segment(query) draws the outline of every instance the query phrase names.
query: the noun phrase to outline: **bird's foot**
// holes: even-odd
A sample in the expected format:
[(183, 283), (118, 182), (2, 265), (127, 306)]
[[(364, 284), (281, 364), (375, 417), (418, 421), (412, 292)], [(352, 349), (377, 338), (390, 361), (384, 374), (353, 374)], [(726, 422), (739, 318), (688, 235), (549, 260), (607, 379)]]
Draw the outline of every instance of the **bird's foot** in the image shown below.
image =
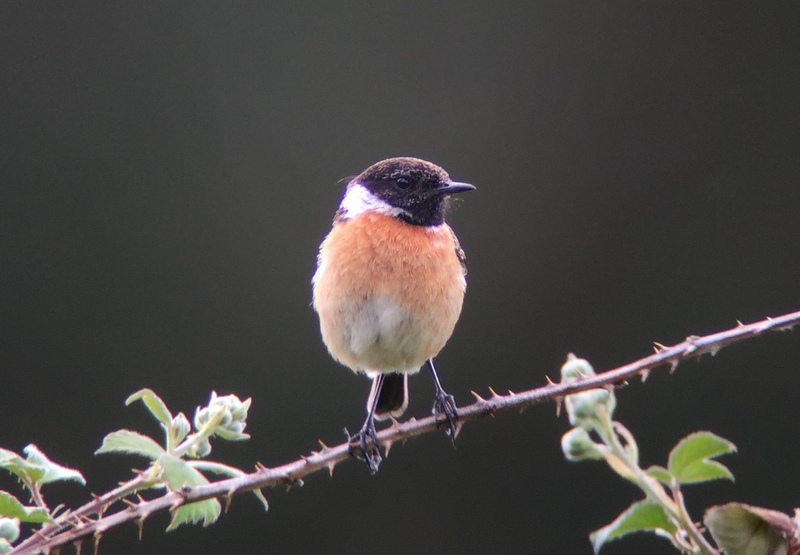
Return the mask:
[(437, 422), (437, 427), (441, 428), (444, 423), (439, 421), (442, 416), (446, 421), (447, 427), (446, 432), (453, 442), (458, 431), (458, 416), (457, 407), (453, 395), (447, 394), (444, 390), (440, 390), (436, 394), (433, 412), (434, 417)]
[(355, 458), (364, 461), (367, 465), (371, 473), (375, 474), (378, 470), (383, 458), (380, 451), (380, 445), (374, 423), (373, 419), (368, 419), (360, 431), (350, 438), (348, 432), (349, 454)]

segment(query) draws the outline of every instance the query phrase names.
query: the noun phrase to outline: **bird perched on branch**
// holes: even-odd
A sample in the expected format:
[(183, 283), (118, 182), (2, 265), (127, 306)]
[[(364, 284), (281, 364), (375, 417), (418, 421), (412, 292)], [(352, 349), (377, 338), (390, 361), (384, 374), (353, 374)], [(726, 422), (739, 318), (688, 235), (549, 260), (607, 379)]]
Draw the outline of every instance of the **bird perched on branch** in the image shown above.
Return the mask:
[(384, 160), (371, 166), (349, 182), (329, 233), (320, 246), (317, 269), (313, 278), (313, 305), (319, 316), (323, 340), (333, 358), (354, 371), (363, 372), (373, 380), (367, 403), (367, 417), (360, 431), (351, 438), (350, 453), (364, 459), (373, 473), (377, 470), (382, 459), (374, 421), (400, 417), (408, 403), (407, 378), (426, 364), (432, 376), (436, 392), (433, 413), (446, 419), (448, 435), (454, 438), (458, 418), (454, 398), (443, 390), (432, 361), (450, 338), (461, 311), (466, 285), (466, 270), (464, 254), (454, 233), (444, 221), (451, 195), (475, 189), (473, 185), (452, 181), (443, 168), (418, 158), (402, 157)]

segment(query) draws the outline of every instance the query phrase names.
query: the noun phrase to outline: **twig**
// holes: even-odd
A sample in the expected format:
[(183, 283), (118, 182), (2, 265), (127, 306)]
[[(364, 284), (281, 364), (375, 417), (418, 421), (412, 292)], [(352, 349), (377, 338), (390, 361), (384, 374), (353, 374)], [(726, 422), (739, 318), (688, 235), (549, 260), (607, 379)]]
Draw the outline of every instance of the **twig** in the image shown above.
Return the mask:
[[(141, 523), (151, 514), (165, 510), (174, 510), (182, 505), (210, 498), (225, 498), (227, 507), (235, 494), (258, 489), (302, 483), (304, 477), (326, 468), (332, 473), (336, 464), (350, 457), (347, 442), (330, 448), (321, 443), (322, 448), (287, 464), (272, 469), (259, 465), (256, 471), (250, 474), (171, 492), (149, 501), (129, 502), (127, 507), (112, 514), (102, 515), (104, 507), (141, 487), (146, 481), (143, 474), (74, 511), (61, 515), (57, 524), (46, 526), (12, 550), (11, 555), (30, 555), (48, 552), (91, 536), (98, 538), (107, 531), (126, 522), (137, 521)], [(706, 354), (714, 354), (727, 345), (773, 331), (785, 331), (800, 323), (800, 311), (746, 325), (741, 324), (729, 330), (704, 336), (689, 336), (681, 343), (668, 347), (656, 343), (656, 353), (626, 365), (571, 383), (550, 383), (545, 386), (518, 393), (498, 394), (490, 389), (490, 398), (484, 398), (473, 392), (476, 402), (468, 406), (458, 408), (458, 430), (465, 423), (480, 417), (512, 409), (522, 409), (530, 405), (550, 400), (560, 403), (565, 396), (589, 389), (614, 387), (637, 375), (644, 377), (652, 370), (667, 365), (672, 372), (681, 361)], [(437, 430), (437, 423), (433, 416), (420, 419), (411, 419), (403, 423), (395, 422), (376, 436), (387, 451), (393, 443)], [(89, 514), (98, 514), (97, 520), (86, 519)]]

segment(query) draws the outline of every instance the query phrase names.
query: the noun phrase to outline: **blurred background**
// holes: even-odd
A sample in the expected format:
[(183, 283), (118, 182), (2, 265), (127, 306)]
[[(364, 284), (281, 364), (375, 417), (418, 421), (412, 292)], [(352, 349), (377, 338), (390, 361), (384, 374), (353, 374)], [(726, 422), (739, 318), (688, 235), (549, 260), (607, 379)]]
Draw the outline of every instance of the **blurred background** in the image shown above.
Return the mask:
[[(142, 387), (154, 388), (176, 413), (206, 403), (211, 390), (253, 398), (246, 443), (216, 445), (213, 456), (240, 467), (286, 463), (323, 442), (336, 445), (361, 424), (369, 382), (333, 362), (321, 341), (309, 294), (316, 253), (341, 197), (342, 179), (385, 157), (410, 154), (437, 162), (455, 178), (477, 185), (450, 217), (469, 259), (468, 295), (457, 331), (437, 361), (443, 382), (461, 404), (472, 402), (469, 393), (543, 386), (572, 350), (605, 370), (649, 354), (654, 340), (667, 344), (800, 308), (800, 144), (798, 8), (699, 2), (649, 3), (506, 2), (502, 3), (201, 2), (64, 3), (4, 2), (0, 8), (0, 260), (0, 446), (18, 450), (33, 441), (56, 461), (83, 470), (89, 485), (58, 484), (44, 490), (51, 504), (75, 505), (129, 477), (136, 458), (93, 454), (105, 433), (124, 427), (159, 434), (144, 406), (123, 407), (125, 397)], [(375, 477), (360, 463), (341, 464), (333, 479), (318, 474), (293, 491), (266, 491), (272, 507), (266, 515), (251, 495), (235, 498), (231, 511), (210, 528), (185, 527), (166, 535), (166, 515), (148, 520), (141, 543), (133, 524), (108, 535), (101, 546), (105, 553), (405, 553), (591, 553), (588, 536), (639, 497), (639, 492), (598, 463), (567, 464), (558, 440), (569, 426), (551, 404), (466, 425), (454, 450), (442, 433), (395, 446)], [(690, 488), (685, 493), (698, 520), (708, 505), (736, 500), (789, 512), (799, 503), (797, 402), (800, 338), (797, 331), (756, 339), (621, 389), (616, 416), (637, 435), (644, 464), (663, 464), (673, 443), (695, 429), (709, 429), (735, 442), (740, 452), (724, 459), (738, 479)], [(674, 553), (666, 541), (644, 535), (611, 544), (604, 553)], [(430, 414), (433, 389), (426, 375), (413, 378), (410, 416)], [(0, 485), (18, 491), (10, 478)]]

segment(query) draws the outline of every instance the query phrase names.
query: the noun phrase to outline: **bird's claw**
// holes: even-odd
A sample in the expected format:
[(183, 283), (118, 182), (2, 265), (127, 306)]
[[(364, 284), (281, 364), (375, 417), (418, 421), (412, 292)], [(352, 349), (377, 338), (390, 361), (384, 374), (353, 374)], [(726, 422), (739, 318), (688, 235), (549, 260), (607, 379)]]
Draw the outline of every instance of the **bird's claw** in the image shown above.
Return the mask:
[(437, 422), (437, 427), (441, 428), (443, 423), (439, 419), (443, 416), (447, 423), (447, 428), (446, 433), (454, 442), (457, 431), (458, 417), (457, 406), (454, 397), (444, 391), (440, 391), (436, 395), (433, 411), (434, 418)]
[(380, 450), (380, 443), (377, 437), (377, 433), (373, 422), (367, 422), (361, 430), (352, 437), (348, 436), (349, 449), (348, 450), (350, 455), (365, 462), (372, 474), (376, 474), (383, 459)]

